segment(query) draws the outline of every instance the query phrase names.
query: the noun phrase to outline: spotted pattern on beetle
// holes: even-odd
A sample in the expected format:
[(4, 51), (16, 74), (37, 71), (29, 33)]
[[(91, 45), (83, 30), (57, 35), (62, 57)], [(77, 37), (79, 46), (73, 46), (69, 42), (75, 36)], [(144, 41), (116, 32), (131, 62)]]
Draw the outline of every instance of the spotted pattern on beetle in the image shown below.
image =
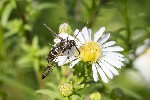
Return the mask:
[(54, 32), (44, 23), (44, 27), (45, 26), (52, 32), (53, 36), (57, 35), (55, 36), (61, 40), (61, 41), (56, 44), (50, 51), (46, 57), (47, 62), (48, 62), (47, 66), (42, 73), (42, 79), (43, 79), (49, 75), (51, 71), (52, 72), (53, 71), (53, 67), (55, 67), (56, 66), (55, 59), (59, 56), (63, 55), (65, 51), (71, 50), (72, 47), (75, 47), (79, 53), (80, 53), (76, 45), (76, 42), (74, 40), (70, 40), (67, 38), (68, 39), (64, 39), (60, 37)]

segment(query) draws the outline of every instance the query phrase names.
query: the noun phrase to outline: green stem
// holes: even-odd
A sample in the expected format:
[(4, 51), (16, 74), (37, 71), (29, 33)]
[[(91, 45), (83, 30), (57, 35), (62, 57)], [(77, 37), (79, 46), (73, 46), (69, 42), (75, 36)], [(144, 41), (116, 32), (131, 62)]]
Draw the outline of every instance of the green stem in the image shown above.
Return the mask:
[[(130, 22), (127, 9), (127, 0), (121, 0), (122, 5), (122, 9), (123, 13), (126, 26), (127, 35), (125, 43), (126, 43), (127, 49), (128, 55), (132, 49), (133, 51), (133, 48), (132, 43), (133, 43), (131, 39), (131, 29)], [(129, 62), (131, 62), (126, 65), (127, 67), (125, 68), (129, 68), (132, 67), (133, 60), (129, 58)], [(135, 51), (133, 53), (135, 56)]]
[(127, 1), (126, 0), (122, 0), (122, 8), (125, 21), (127, 34), (127, 42), (126, 40), (127, 46), (129, 48), (127, 48), (129, 52), (131, 50), (132, 46), (131, 42), (132, 44), (131, 39), (131, 35), (130, 22), (127, 9)]
[(25, 26), (24, 25), (28, 23), (28, 22), (25, 15), (21, 10), (20, 6), (17, 0), (16, 1), (16, 9), (19, 16), (20, 17), (21, 17), (23, 23), (22, 27), (23, 29), (24, 31), (24, 34), (22, 35), (25, 35), (27, 41), (30, 45), (32, 42), (32, 37), (30, 31), (26, 30), (25, 31), (23, 27)]
[(99, 4), (96, 6), (96, 1), (94, 0), (92, 0), (92, 7), (89, 13), (89, 21), (88, 26), (91, 27), (92, 27), (95, 21), (97, 16), (99, 13), (100, 8), (101, 0), (99, 0)]
[(72, 100), (72, 96), (70, 96), (69, 95), (68, 100)]
[(66, 78), (67, 74), (66, 76), (67, 71), (66, 66), (62, 66), (61, 69), (61, 83), (64, 83), (66, 80)]

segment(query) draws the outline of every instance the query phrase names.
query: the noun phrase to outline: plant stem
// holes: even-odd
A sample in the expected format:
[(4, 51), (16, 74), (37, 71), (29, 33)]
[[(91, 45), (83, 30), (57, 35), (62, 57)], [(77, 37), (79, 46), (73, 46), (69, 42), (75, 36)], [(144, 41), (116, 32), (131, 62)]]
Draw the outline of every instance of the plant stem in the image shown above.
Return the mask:
[(126, 41), (127, 39), (126, 44), (127, 42), (127, 48), (128, 46), (127, 50), (130, 51), (132, 47), (132, 46), (131, 42), (132, 44), (131, 39), (131, 35), (130, 22), (127, 10), (127, 4), (126, 0), (121, 0), (122, 2), (122, 8), (125, 21), (126, 26), (127, 36)]
[[(131, 39), (131, 29), (130, 22), (127, 9), (127, 0), (121, 0), (122, 5), (122, 9), (123, 13), (126, 26), (127, 35), (125, 43), (126, 43), (127, 49), (127, 53), (130, 54), (130, 51), (134, 49), (133, 48), (132, 43), (133, 43)], [(133, 59), (127, 58), (129, 59), (129, 63), (125, 66), (128, 66), (125, 68), (129, 68), (132, 67)], [(135, 55), (135, 51), (131, 54)]]
[(99, 13), (100, 8), (101, 0), (99, 0), (99, 3), (96, 7), (96, 1), (94, 0), (92, 0), (92, 7), (89, 13), (90, 13), (89, 16), (90, 16), (88, 26), (91, 27), (93, 26), (91, 25), (93, 25), (95, 21), (97, 16)]
[(24, 28), (25, 23), (26, 25), (27, 23), (28, 22), (24, 13), (23, 14), (20, 8), (20, 6), (17, 0), (16, 1), (16, 9), (18, 13), (18, 14), (21, 18), (23, 23), (22, 27), (23, 29), (24, 31), (24, 34), (22, 35), (25, 35), (27, 41), (30, 45), (32, 42), (32, 37), (30, 31), (26, 30), (24, 30), (23, 26)]

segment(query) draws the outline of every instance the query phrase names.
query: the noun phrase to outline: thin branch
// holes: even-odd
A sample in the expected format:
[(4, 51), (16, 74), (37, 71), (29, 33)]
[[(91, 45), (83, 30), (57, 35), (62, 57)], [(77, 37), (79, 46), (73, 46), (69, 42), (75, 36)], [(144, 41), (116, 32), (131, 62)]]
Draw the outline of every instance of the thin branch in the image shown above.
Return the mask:
[(95, 22), (96, 18), (99, 13), (100, 8), (101, 0), (99, 0), (99, 4), (98, 4), (96, 8), (95, 6), (97, 5), (94, 4), (95, 2), (95, 0), (93, 0), (93, 4), (92, 4), (93, 8), (92, 6), (93, 10), (91, 11), (92, 13), (92, 15), (88, 23), (88, 26), (91, 27), (92, 27), (93, 23)]

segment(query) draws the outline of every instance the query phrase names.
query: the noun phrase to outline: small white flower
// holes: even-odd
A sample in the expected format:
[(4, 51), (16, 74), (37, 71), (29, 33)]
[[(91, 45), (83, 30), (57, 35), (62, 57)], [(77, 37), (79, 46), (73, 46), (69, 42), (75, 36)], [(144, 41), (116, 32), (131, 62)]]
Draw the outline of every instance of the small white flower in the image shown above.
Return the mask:
[[(119, 46), (112, 46), (117, 42), (113, 41), (105, 42), (109, 39), (110, 35), (109, 33), (103, 36), (102, 36), (105, 30), (105, 27), (100, 28), (94, 35), (94, 39), (91, 39), (91, 33), (92, 33), (91, 29), (87, 29), (87, 27), (84, 27), (80, 32), (77, 28), (74, 33), (75, 37), (75, 38), (65, 33), (62, 33), (58, 35), (63, 38), (65, 38), (64, 39), (68, 37), (69, 40), (75, 40), (77, 45), (77, 47), (80, 52), (80, 54), (78, 53), (77, 55), (77, 51), (73, 46), (72, 50), (69, 50), (69, 54), (68, 55), (68, 51), (65, 52), (63, 56), (58, 56), (56, 60), (56, 63), (57, 61), (59, 66), (60, 66), (66, 63), (71, 62), (70, 66), (69, 67), (71, 68), (80, 61), (92, 63), (93, 78), (96, 83), (99, 80), (98, 75), (99, 74), (102, 79), (105, 83), (108, 83), (108, 81), (107, 77), (113, 79), (113, 76), (119, 74), (117, 70), (113, 67), (120, 68), (123, 66), (122, 60), (123, 62), (124, 60), (123, 55), (119, 53), (116, 52), (120, 51), (124, 51), (122, 50), (124, 49)], [(68, 58), (69, 55), (69, 59)]]

